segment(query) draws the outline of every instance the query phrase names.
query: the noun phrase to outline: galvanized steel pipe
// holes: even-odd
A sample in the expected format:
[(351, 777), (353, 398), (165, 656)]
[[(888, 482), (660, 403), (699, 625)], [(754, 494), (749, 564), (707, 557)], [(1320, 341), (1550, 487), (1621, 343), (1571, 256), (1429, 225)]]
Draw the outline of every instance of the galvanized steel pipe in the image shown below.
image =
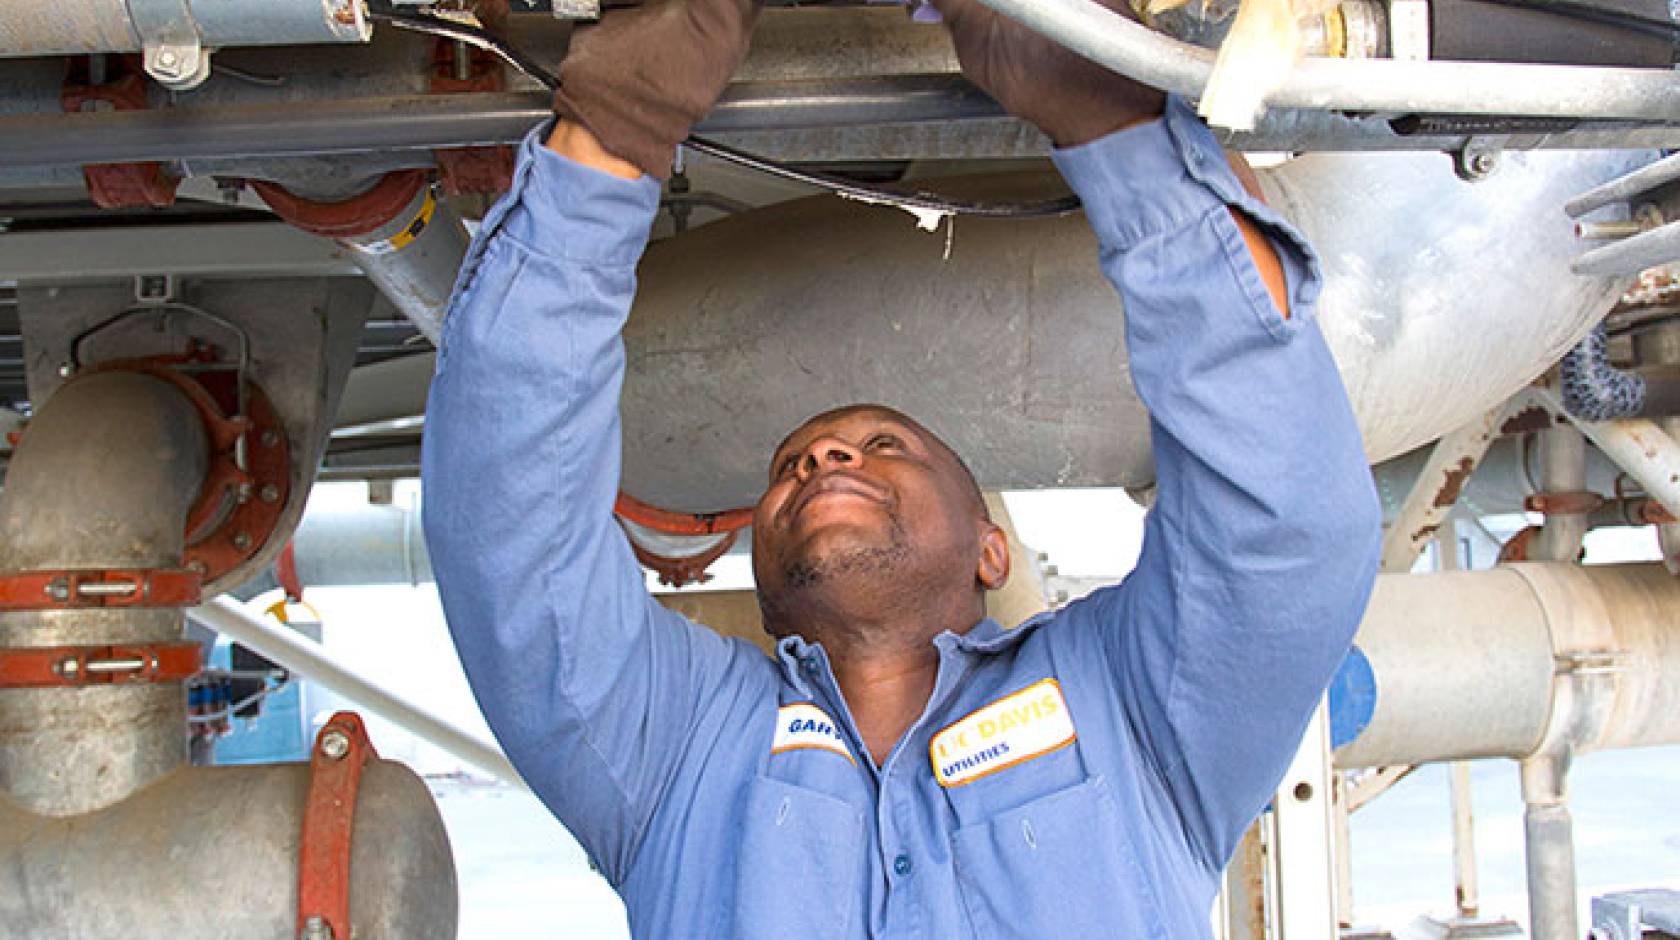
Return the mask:
[[(187, 513), (202, 487), (209, 455), (202, 420), (185, 395), (162, 380), (131, 372), (90, 373), (69, 381), (44, 403), (15, 450), (0, 498), (0, 570), (180, 567)], [(0, 791), (28, 811), (57, 816), (78, 814), (113, 804), (185, 761), (186, 701), (180, 684), (137, 684), (35, 689), (0, 689)], [(182, 638), (183, 612), (168, 608), (98, 608), (0, 613), (0, 647), (168, 642)]]
[[(69, 820), (33, 815), (0, 799), (0, 931), (10, 940), (135, 937), (186, 940), (297, 937), (298, 842), (311, 771), (307, 763), (239, 767), (181, 768), (116, 805)], [(458, 894), (450, 844), (436, 805), (425, 783), (400, 763), (371, 759), (362, 772), (351, 835), (349, 876), (350, 919), (355, 937), (451, 940), (457, 935)]]
[[(1680, 115), (1680, 76), (1669, 70), (1468, 62), (1414, 61), (1383, 59), (1307, 59), (1298, 64), (1268, 103), (1274, 106), (1408, 114), (1467, 114), (1591, 118), (1621, 118), (1667, 122)], [(1090, 0), (979, 0), (987, 6), (1107, 68), (1154, 87), (1198, 98), (1212, 75), (1214, 52), (1164, 36)]]
[(284, 45), (365, 41), (371, 33), (360, 0), (89, 0), (3, 0), (0, 4), (0, 57), (41, 56), (141, 51), (154, 35), (194, 35), (203, 46), (217, 48), (257, 45)]

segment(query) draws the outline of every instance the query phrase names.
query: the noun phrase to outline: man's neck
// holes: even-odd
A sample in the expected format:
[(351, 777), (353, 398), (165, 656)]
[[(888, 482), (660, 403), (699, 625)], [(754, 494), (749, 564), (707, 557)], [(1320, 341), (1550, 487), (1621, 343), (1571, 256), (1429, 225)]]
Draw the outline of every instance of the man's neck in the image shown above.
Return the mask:
[(838, 643), (829, 653), (839, 687), (866, 746), (877, 766), (883, 765), (898, 741), (923, 712), (935, 686), (939, 661), (936, 649), (929, 640), (916, 648), (896, 645), (886, 650), (860, 648), (854, 644)]
[(880, 767), (907, 729), (922, 715), (935, 686), (940, 658), (932, 640), (943, 632), (965, 633), (984, 617), (984, 597), (968, 585), (907, 584), (908, 579), (895, 579), (884, 585), (877, 580), (864, 584), (833, 584), (789, 598), (798, 604), (765, 604), (765, 613), (776, 634), (799, 633), (809, 641), (820, 642), (828, 654), (841, 693), (870, 754)]

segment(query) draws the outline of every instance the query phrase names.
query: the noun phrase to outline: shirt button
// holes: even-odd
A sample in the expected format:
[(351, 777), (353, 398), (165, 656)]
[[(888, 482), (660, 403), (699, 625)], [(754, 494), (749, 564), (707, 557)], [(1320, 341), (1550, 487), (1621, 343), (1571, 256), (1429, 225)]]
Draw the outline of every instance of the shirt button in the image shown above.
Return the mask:
[(901, 876), (906, 876), (911, 872), (912, 864), (910, 857), (906, 854), (902, 854), (897, 855), (893, 862), (893, 870), (896, 875)]
[(819, 664), (816, 655), (807, 655), (801, 659), (801, 666), (806, 673), (817, 673)]

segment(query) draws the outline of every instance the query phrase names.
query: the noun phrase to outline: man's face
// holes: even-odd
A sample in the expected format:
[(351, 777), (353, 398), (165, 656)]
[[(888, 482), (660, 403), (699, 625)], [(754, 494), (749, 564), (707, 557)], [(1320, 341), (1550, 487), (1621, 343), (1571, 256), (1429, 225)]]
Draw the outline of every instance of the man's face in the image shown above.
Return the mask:
[(900, 588), (907, 582), (974, 585), (981, 530), (988, 527), (983, 508), (956, 457), (926, 429), (896, 411), (878, 406), (854, 406), (816, 416), (791, 434), (772, 455), (767, 489), (757, 505), (753, 529), (754, 572), (760, 594), (772, 610), (793, 610), (804, 592), (838, 589), (860, 603), (896, 582)]

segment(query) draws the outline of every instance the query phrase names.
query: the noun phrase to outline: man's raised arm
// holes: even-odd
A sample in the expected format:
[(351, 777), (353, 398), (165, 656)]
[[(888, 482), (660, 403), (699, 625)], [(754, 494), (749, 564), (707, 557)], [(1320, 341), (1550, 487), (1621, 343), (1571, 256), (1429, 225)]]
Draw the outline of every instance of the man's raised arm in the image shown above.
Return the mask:
[[(635, 267), (644, 247), (673, 149), (720, 92), (744, 51), (756, 6), (749, 0), (696, 0), (687, 12), (715, 26), (701, 38), (688, 35), (672, 1), (614, 13), (575, 35), (556, 104), (564, 116), (550, 138), (534, 132), (520, 149), (512, 190), (485, 218), (456, 286), (430, 398), (423, 458), (426, 533), (451, 629), (482, 710), (516, 767), (616, 884), (628, 876), (642, 834), (689, 742), (711, 740), (730, 719), (729, 709), (770, 678), (768, 662), (755, 649), (726, 641), (664, 610), (646, 594), (641, 570), (612, 515), (620, 468), (619, 395), (625, 367), (620, 330), (631, 306)], [(663, 51), (662, 64), (637, 63), (624, 47)], [(659, 100), (659, 111), (637, 106), (642, 100)]]
[(1218, 870), (1285, 770), (1311, 712), (1350, 644), (1374, 578), (1380, 537), (1378, 508), (1360, 437), (1334, 362), (1310, 312), (1320, 286), (1316, 257), (1293, 228), (1244, 191), (1226, 157), (1191, 108), (1106, 71), (967, 0), (934, 0), (948, 20), (965, 72), (1015, 113), (1038, 124), (1058, 145), (1054, 161), (1080, 197), (1099, 241), (1101, 266), (1124, 299), (1131, 379), (1151, 414), (1157, 490), (1138, 567), (1122, 585), (1085, 601), (1110, 664), (1127, 722), (1180, 814), (1189, 846), (1210, 870)]

